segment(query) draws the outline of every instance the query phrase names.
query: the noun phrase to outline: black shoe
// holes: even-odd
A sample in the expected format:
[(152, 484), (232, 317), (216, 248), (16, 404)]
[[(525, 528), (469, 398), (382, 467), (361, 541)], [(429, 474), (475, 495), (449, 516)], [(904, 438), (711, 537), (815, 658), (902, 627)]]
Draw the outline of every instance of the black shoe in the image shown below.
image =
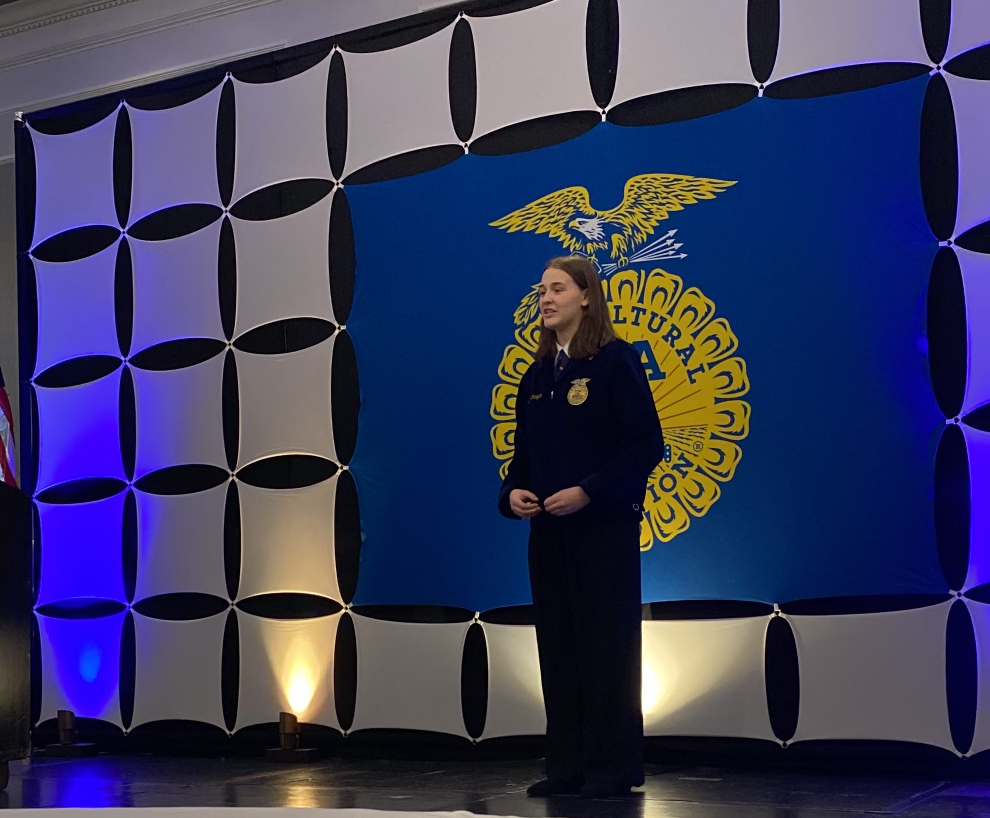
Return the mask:
[(527, 795), (530, 797), (544, 797), (558, 795), (574, 795), (578, 794), (582, 787), (582, 779), (552, 779), (548, 778), (537, 782), (527, 788)]
[(618, 784), (613, 782), (601, 781), (589, 781), (580, 788), (578, 793), (580, 797), (592, 799), (619, 798), (628, 798), (634, 795), (629, 784)]

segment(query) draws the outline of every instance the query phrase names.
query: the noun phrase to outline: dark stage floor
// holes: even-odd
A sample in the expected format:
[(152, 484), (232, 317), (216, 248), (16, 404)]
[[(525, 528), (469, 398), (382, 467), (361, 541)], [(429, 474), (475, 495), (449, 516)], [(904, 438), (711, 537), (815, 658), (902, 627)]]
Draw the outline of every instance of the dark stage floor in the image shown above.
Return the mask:
[(890, 814), (922, 818), (947, 818), (951, 816), (990, 816), (990, 784), (947, 782), (933, 779), (728, 770), (708, 768), (650, 768), (642, 794), (628, 800), (586, 801), (577, 798), (527, 799), (523, 789), (540, 774), (539, 761), (456, 762), (332, 760), (309, 766), (285, 766), (254, 760), (105, 756), (84, 760), (34, 760), (12, 763), (10, 785), (0, 798), (2, 807), (309, 807), (428, 811), (466, 810), (480, 814), (583, 817), (668, 816), (676, 818), (850, 818), (862, 815)]

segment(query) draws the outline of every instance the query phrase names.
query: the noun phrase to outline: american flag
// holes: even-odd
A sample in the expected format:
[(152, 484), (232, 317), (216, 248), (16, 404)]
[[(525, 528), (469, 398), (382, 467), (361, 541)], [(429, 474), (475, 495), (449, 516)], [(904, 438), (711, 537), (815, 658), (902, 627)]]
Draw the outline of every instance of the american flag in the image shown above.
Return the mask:
[(15, 472), (16, 464), (14, 436), (14, 426), (13, 415), (3, 379), (2, 372), (0, 372), (0, 466), (3, 482), (13, 486), (18, 485)]

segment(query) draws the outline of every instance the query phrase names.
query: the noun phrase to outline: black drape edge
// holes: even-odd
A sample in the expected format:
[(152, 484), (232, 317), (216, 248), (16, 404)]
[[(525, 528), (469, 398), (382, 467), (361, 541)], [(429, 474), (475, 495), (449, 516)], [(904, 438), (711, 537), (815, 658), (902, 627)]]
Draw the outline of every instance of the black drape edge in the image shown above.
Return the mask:
[(37, 492), (37, 482), (39, 470), (39, 453), (38, 438), (40, 422), (36, 389), (33, 383), (26, 381), (21, 381), (20, 388), (21, 438), (17, 441), (20, 454), (20, 482), (22, 490), (30, 496), (35, 496)]
[(940, 65), (944, 60), (950, 34), (951, 22), (951, 0), (919, 0), (919, 7), (921, 26), (927, 54), (933, 64)]
[(170, 206), (150, 213), (139, 219), (128, 228), (127, 235), (143, 241), (167, 241), (193, 234), (220, 220), (224, 215), (223, 209), (213, 204), (199, 203), (186, 203)]
[(120, 229), (125, 230), (129, 220), (132, 196), (133, 163), (132, 158), (133, 151), (131, 122), (126, 104), (119, 111), (115, 128), (112, 160), (113, 192), (115, 211)]
[(228, 598), (232, 602), (237, 599), (241, 572), (242, 552), (242, 527), (238, 484), (235, 479), (229, 482), (225, 500), (223, 538), (223, 547), (225, 582)]
[(360, 29), (334, 37), (337, 47), (346, 53), (371, 53), (390, 50), (424, 40), (442, 31), (453, 24), (457, 20), (459, 12), (448, 8), (436, 9), (434, 13), (417, 15), (379, 24), (368, 29)]
[(329, 68), (326, 101), (326, 133), (327, 153), (332, 175), (335, 180), (340, 180), (344, 173), (346, 163), (348, 132), (348, 107), (346, 65), (341, 52), (337, 51), (332, 54)]
[(928, 367), (933, 391), (939, 408), (947, 419), (957, 418), (965, 399), (968, 370), (969, 347), (964, 285), (958, 258), (953, 247), (940, 247), (933, 257), (926, 298), (926, 335), (928, 343)]
[(228, 734), (232, 735), (235, 728), (239, 701), (240, 675), (240, 644), (239, 621), (236, 610), (232, 607), (227, 614), (223, 638), (221, 662), (221, 700), (225, 726)]
[(139, 540), (138, 530), (139, 526), (137, 503), (133, 488), (129, 487), (126, 492), (123, 511), (121, 539), (122, 545), (122, 563), (123, 581), (127, 603), (131, 604), (134, 600), (137, 581)]
[(221, 401), (222, 427), (226, 461), (228, 468), (231, 472), (236, 471), (238, 464), (240, 440), (240, 407), (239, 382), (237, 370), (236, 357), (233, 349), (228, 349), (225, 355), (224, 366), (222, 378), (222, 394)]
[(115, 267), (114, 290), (114, 309), (117, 340), (121, 357), (126, 359), (130, 354), (133, 335), (134, 299), (133, 260), (129, 241), (125, 234), (118, 245)]
[(129, 481), (133, 480), (135, 467), (137, 438), (137, 413), (135, 388), (130, 366), (124, 365), (121, 372), (118, 395), (119, 446), (122, 464), (125, 475)]
[(288, 80), (313, 69), (329, 57), (333, 49), (332, 37), (318, 40), (251, 58), (242, 63), (228, 67), (231, 73), (237, 81), (247, 84), (268, 84)]
[(346, 611), (341, 617), (338, 623), (334, 648), (333, 670), (335, 710), (341, 729), (345, 735), (351, 728), (356, 707), (357, 687), (357, 664), (358, 658), (357, 651), (356, 632), (352, 616)]
[(257, 593), (243, 598), (234, 603), (236, 608), (246, 614), (260, 618), (276, 620), (296, 620), (325, 618), (340, 615), (344, 610), (344, 605), (337, 599), (310, 592), (282, 592)]
[(620, 18), (617, 0), (589, 0), (586, 11), (585, 30), (585, 43), (589, 82), (595, 102), (603, 112), (608, 106), (613, 96), (616, 81), (619, 56), (620, 32)]
[(978, 706), (979, 677), (977, 644), (973, 621), (967, 603), (960, 598), (949, 609), (946, 624), (946, 645), (945, 668), (946, 693), (950, 731), (954, 747), (958, 753), (965, 755), (971, 748), (974, 737)]
[(354, 170), (342, 178), (342, 183), (349, 186), (382, 182), (427, 173), (445, 166), (466, 155), (463, 146), (459, 144), (446, 144), (425, 147), (386, 157)]
[(237, 277), (236, 245), (232, 225), (229, 216), (225, 214), (221, 226), (218, 242), (218, 306), (225, 340), (230, 343), (234, 336), (236, 319)]
[(919, 164), (922, 198), (930, 228), (937, 239), (943, 242), (951, 239), (954, 233), (957, 216), (959, 183), (959, 163), (957, 134), (954, 111), (950, 90), (943, 75), (936, 74), (929, 79), (924, 98), (920, 127)]
[(798, 725), (800, 706), (800, 666), (796, 640), (792, 627), (784, 616), (773, 616), (768, 622), (764, 644), (764, 668), (765, 690), (769, 718), (774, 736), (785, 746), (793, 737)]
[(346, 326), (352, 306), (356, 276), (356, 258), (352, 216), (348, 199), (345, 190), (338, 188), (334, 193), (331, 208), (328, 230), (328, 274), (333, 312), (336, 323), (340, 326)]
[(218, 106), (217, 117), (215, 153), (217, 180), (222, 204), (226, 209), (230, 206), (234, 182), (236, 158), (236, 100), (235, 87), (231, 79), (227, 77), (224, 81)]
[(42, 705), (42, 694), (43, 668), (41, 656), (41, 646), (40, 625), (37, 614), (32, 613), (31, 620), (30, 680), (30, 725), (35, 725), (39, 724)]
[(463, 145), (467, 145), (473, 135), (477, 110), (477, 74), (476, 53), (472, 29), (468, 20), (463, 18), (457, 21), (452, 34), (448, 59), (448, 100), (452, 124), (456, 135)]
[(463, 608), (453, 606), (431, 605), (383, 605), (364, 604), (351, 606), (351, 611), (354, 615), (369, 619), (400, 623), (425, 624), (443, 624), (466, 623), (474, 621), (476, 612)]
[(771, 77), (778, 53), (780, 28), (780, 0), (749, 0), (747, 11), (747, 42), (750, 66), (755, 81), (762, 86)]
[(133, 610), (147, 618), (168, 621), (191, 621), (211, 618), (230, 610), (231, 605), (228, 599), (207, 593), (197, 592), (173, 592), (144, 597), (133, 604)]
[(136, 689), (136, 629), (133, 611), (128, 610), (125, 615), (123, 623), (120, 644), (119, 673), (119, 681), (118, 690), (121, 719), (125, 732), (129, 731), (132, 722)]
[(343, 603), (348, 606), (352, 601), (356, 593), (360, 573), (361, 533), (360, 507), (356, 483), (350, 470), (345, 469), (340, 472), (336, 487), (334, 511), (334, 558), (338, 587)]
[(780, 603), (779, 608), (783, 614), (793, 616), (822, 616), (855, 615), (896, 612), (931, 607), (941, 604), (952, 598), (947, 591), (943, 593), (911, 594), (889, 594), (829, 597), (798, 599)]
[(931, 68), (928, 64), (909, 62), (878, 62), (843, 65), (809, 71), (777, 80), (766, 85), (764, 94), (767, 98), (784, 100), (811, 99), (876, 88), (920, 77), (929, 73)]
[[(331, 194), (336, 186), (333, 179), (307, 178), (288, 180), (271, 184), (249, 193), (231, 205), (230, 214), (239, 219), (246, 221), (264, 221), (278, 219), (293, 215), (314, 205)], [(217, 219), (224, 214), (217, 209), (220, 214)]]
[(60, 106), (31, 112), (24, 115), (24, 119), (30, 124), (33, 130), (46, 135), (67, 135), (81, 131), (100, 123), (117, 113), (123, 102), (123, 98), (120, 92), (111, 92), (101, 96), (73, 102)]
[(240, 466), (235, 475), (237, 480), (253, 487), (275, 489), (306, 488), (329, 480), (340, 471), (339, 464), (321, 455), (303, 454), (277, 454), (258, 458)]
[(235, 338), (232, 345), (237, 350), (256, 355), (281, 355), (305, 350), (323, 343), (335, 335), (336, 326), (330, 321), (323, 318), (307, 317), (293, 317), (273, 321), (250, 329)]
[(990, 80), (990, 43), (984, 43), (972, 49), (962, 52), (951, 59), (944, 65), (944, 70), (948, 73), (962, 78), (978, 80)]
[(933, 486), (933, 506), (937, 552), (944, 579), (949, 589), (957, 592), (963, 589), (969, 569), (971, 546), (971, 488), (969, 456), (965, 435), (957, 424), (947, 424), (940, 438), (936, 450)]
[(24, 121), (17, 119), (14, 123), (15, 165), (16, 250), (18, 254), (26, 254), (32, 246), (35, 221), (37, 186), (35, 153), (30, 130)]
[(531, 151), (564, 143), (583, 135), (602, 123), (601, 113), (596, 109), (572, 111), (548, 115), (506, 125), (474, 138), (470, 145), (470, 152), (479, 155), (500, 156)]
[(19, 380), (23, 383), (31, 382), (36, 374), (39, 326), (37, 282), (37, 272), (33, 261), (29, 255), (25, 253), (19, 255), (17, 259), (18, 332), (19, 350)]
[(56, 619), (74, 621), (103, 619), (112, 617), (124, 613), (127, 609), (127, 604), (120, 600), (97, 597), (76, 597), (74, 598), (51, 600), (39, 605), (35, 609), (36, 614), (47, 619)]
[(153, 87), (158, 89), (149, 93), (141, 86), (124, 91), (124, 101), (129, 107), (143, 111), (157, 111), (177, 108), (201, 99), (209, 94), (225, 82), (227, 71), (222, 67), (218, 66), (189, 75), (183, 75), (156, 83)]
[(461, 699), (462, 713), (465, 729), (472, 741), (477, 742), (483, 734), (487, 718), (489, 677), (488, 654), (487, 641), (484, 629), (480, 623), (475, 622), (467, 629), (462, 650), (461, 679)]
[(332, 397), (331, 418), (336, 460), (342, 466), (349, 464), (353, 458), (359, 434), (361, 400), (360, 399), (360, 385), (356, 353), (351, 335), (345, 329), (335, 335), (331, 365), (331, 393)]

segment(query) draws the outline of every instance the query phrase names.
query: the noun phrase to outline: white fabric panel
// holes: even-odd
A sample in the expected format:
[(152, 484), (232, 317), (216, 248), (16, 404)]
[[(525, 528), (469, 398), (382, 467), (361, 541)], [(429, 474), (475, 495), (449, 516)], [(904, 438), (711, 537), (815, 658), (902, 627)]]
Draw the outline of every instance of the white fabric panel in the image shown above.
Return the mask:
[(37, 198), (33, 246), (56, 234), (72, 228), (91, 225), (118, 226), (113, 195), (113, 148), (117, 111), (102, 121), (86, 129), (67, 135), (47, 135), (31, 129), (36, 161)]
[(330, 179), (331, 175), (326, 138), (326, 102), (330, 56), (316, 66), (291, 78), (271, 83), (255, 84), (234, 80), (236, 106), (236, 151), (233, 202), (254, 191), (279, 182), (304, 178)]
[(219, 102), (222, 89), (222, 84), (199, 99), (177, 107), (163, 110), (149, 111), (128, 107), (132, 136), (132, 165), (133, 169), (130, 223), (134, 223), (150, 213), (179, 204), (198, 203), (221, 205), (216, 169), (216, 131)]
[(520, 12), (498, 16), (471, 19), (477, 61), (477, 111), (474, 133), (477, 137), (511, 124), (563, 112), (597, 109), (589, 84), (586, 54), (586, 16), (587, 0), (556, 0), (550, 3)]
[(733, 736), (775, 740), (769, 721), (765, 689), (764, 650), (767, 620), (764, 616), (732, 620), (667, 621), (644, 621), (643, 626), (643, 695), (644, 729), (647, 735)]
[(135, 598), (139, 600), (156, 595), (183, 592), (198, 592), (226, 598), (223, 545), (224, 518), (227, 483), (205, 491), (182, 495), (151, 495), (136, 490), (139, 531), (139, 557)]
[(237, 256), (237, 273), (238, 279), (235, 336), (272, 321), (295, 317), (315, 317), (333, 321), (329, 280), (329, 224), (332, 199), (332, 194), (311, 207), (290, 216), (268, 221), (245, 221), (232, 219)]
[(451, 119), (448, 96), (448, 67), (451, 36), (454, 25), (419, 42), (382, 52), (344, 54), (348, 89), (348, 129), (345, 174), (387, 157), (422, 148), (458, 142)]
[(227, 468), (222, 429), (222, 384), (224, 356), (218, 355), (207, 361), (190, 367), (166, 371), (133, 370), (137, 422), (135, 479), (155, 470), (175, 465), (204, 464)]
[(217, 267), (219, 236), (222, 222), (218, 221), (212, 225), (189, 235), (166, 241), (143, 241), (129, 238), (132, 253), (134, 288), (134, 308), (132, 353), (162, 342), (185, 338), (224, 338), (220, 316)]
[(358, 686), (355, 712), (351, 731), (373, 728), (417, 729), (467, 737), (461, 706), (461, 663), (466, 634), (471, 623), (429, 624), (393, 622), (354, 616), (358, 659)]
[(39, 410), (39, 461), (38, 490), (66, 481), (94, 477), (124, 478), (119, 445), (119, 395), (120, 369), (108, 376), (80, 386), (61, 388), (36, 387)]
[(542, 690), (535, 627), (488, 624), (483, 623), (487, 644), (489, 663), (489, 687), (487, 717), (482, 739), (504, 736), (543, 735), (546, 729), (546, 720)]
[(292, 712), (304, 723), (325, 725), (340, 730), (334, 704), (333, 663), (336, 634), (341, 614), (309, 620), (277, 620), (265, 619), (238, 612), (241, 667), (251, 671), (241, 674), (237, 718), (235, 730), (256, 724), (276, 722), (280, 712)]
[(970, 600), (965, 600), (972, 619), (976, 640), (978, 667), (978, 696), (977, 713), (973, 741), (969, 752), (971, 756), (990, 749), (990, 676), (988, 660), (990, 651), (990, 606)]
[(41, 722), (56, 718), (58, 709), (72, 710), (78, 717), (100, 719), (122, 728), (119, 700), (119, 666), (120, 638), (125, 613), (96, 619), (66, 620), (38, 616), (41, 651)]
[(89, 597), (125, 601), (121, 557), (122, 521), (125, 494), (121, 493), (106, 499), (80, 504), (54, 504), (38, 503), (43, 555), (38, 604)]
[(959, 191), (955, 235), (959, 235), (975, 225), (990, 220), (990, 141), (986, 138), (990, 130), (990, 82), (960, 78), (946, 74), (945, 78), (951, 93), (956, 124), (959, 159)]
[[(959, 260), (963, 282), (966, 306), (968, 337), (968, 355), (969, 363), (965, 398), (961, 414), (965, 414), (990, 401), (990, 323), (986, 320), (990, 312), (990, 256), (969, 251), (956, 247), (955, 251)], [(986, 101), (990, 105), (990, 95)]]
[(242, 483), (238, 484), (242, 526), (242, 559), (238, 599), (260, 594), (282, 592), (312, 593), (341, 601), (336, 575), (334, 545), (334, 516), (337, 475), (329, 479), (308, 487), (296, 489), (274, 489), (258, 488)]
[(980, 431), (961, 425), (966, 442), (969, 462), (971, 506), (969, 567), (965, 585), (965, 590), (990, 581), (990, 505), (986, 498), (990, 497), (990, 433)]
[(236, 350), (240, 397), (241, 429), (239, 459), (240, 467), (267, 456), (292, 453), (317, 455), (334, 460), (330, 395), (331, 364), (333, 341), (332, 337), (304, 350), (278, 355), (257, 355)]
[(746, 32), (748, 0), (705, 0), (704, 4), (691, 0), (666, 0), (662, 4), (651, 0), (619, 0), (620, 28), (620, 48), (615, 90), (611, 106), (634, 98), (675, 89), (718, 83), (755, 83), (750, 65)]
[(881, 62), (909, 62), (931, 64), (925, 48), (917, 4), (907, 3), (902, 0), (780, 0), (780, 41), (771, 82), (791, 76), (839, 66)]
[(152, 721), (178, 719), (205, 722), (225, 729), (222, 710), (221, 687), (222, 645), (227, 613), (192, 621), (167, 621), (148, 618), (134, 612), (136, 632), (136, 670), (135, 697), (132, 728)]
[(118, 242), (101, 252), (76, 262), (51, 263), (35, 260), (38, 302), (38, 347), (35, 375), (61, 361), (84, 355), (120, 355), (115, 326), (114, 289), (116, 259)]
[(945, 678), (946, 622), (951, 600), (943, 604), (910, 611), (840, 616), (792, 616), (788, 619), (795, 633), (801, 676), (800, 714), (794, 741), (817, 739), (853, 739), (909, 741), (937, 746), (953, 751), (948, 719)]
[(946, 62), (963, 52), (990, 42), (990, 5), (984, 0), (953, 0), (951, 10), (951, 22), (949, 42), (944, 60)]

